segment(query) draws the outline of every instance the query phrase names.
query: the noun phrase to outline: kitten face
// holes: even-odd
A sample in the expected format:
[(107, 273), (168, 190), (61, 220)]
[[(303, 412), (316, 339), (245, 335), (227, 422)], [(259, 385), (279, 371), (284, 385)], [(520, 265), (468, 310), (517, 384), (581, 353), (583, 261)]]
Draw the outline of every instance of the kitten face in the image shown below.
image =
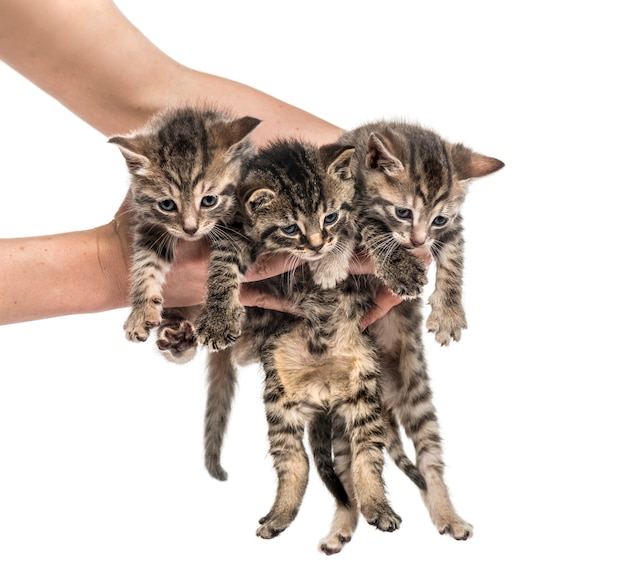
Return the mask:
[(260, 152), (253, 162), (242, 186), (246, 217), (246, 234), (262, 243), (263, 251), (285, 251), (302, 260), (317, 261), (332, 253), (343, 253), (351, 250), (343, 243), (354, 236), (355, 229), (353, 211), (354, 186), (349, 167), (353, 149), (345, 146), (325, 146), (319, 149), (296, 142), (280, 142)]
[(365, 193), (364, 210), (366, 214), (383, 220), (391, 231), (395, 241), (410, 252), (416, 252), (422, 248), (430, 249), (458, 226), (458, 216), (465, 198), (468, 179), (497, 171), (503, 164), (498, 160), (477, 154), (459, 144), (452, 145), (430, 131), (416, 125), (397, 123), (378, 123), (356, 130), (362, 143), (360, 159), (365, 160), (360, 167), (361, 187)]
[[(239, 175), (239, 167), (235, 164), (217, 169), (211, 166), (203, 167), (199, 164), (186, 171), (170, 172), (158, 165), (137, 179), (137, 194), (134, 198), (135, 211), (142, 222), (147, 224), (151, 222), (166, 229), (168, 233), (177, 238), (193, 240), (209, 235), (219, 221), (227, 220), (234, 208), (234, 194)], [(218, 162), (211, 165), (222, 165)]]
[(171, 111), (155, 117), (151, 124), (135, 135), (114, 137), (109, 141), (118, 144), (126, 160), (131, 176), (131, 191), (134, 211), (138, 221), (147, 229), (152, 225), (164, 230), (175, 238), (194, 240), (209, 235), (219, 221), (227, 220), (234, 210), (234, 198), (236, 187), (240, 179), (243, 164), (254, 151), (246, 138), (259, 121), (249, 117), (234, 120), (214, 111), (189, 108)]

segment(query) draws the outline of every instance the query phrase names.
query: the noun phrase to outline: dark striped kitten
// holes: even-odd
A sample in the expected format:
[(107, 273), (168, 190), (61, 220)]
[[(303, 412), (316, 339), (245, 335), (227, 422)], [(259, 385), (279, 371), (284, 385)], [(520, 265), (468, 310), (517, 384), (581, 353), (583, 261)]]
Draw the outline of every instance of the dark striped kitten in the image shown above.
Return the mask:
[[(403, 277), (407, 270), (405, 263), (411, 255), (426, 248), (433, 254), (437, 267), (435, 289), (429, 300), (432, 308), (427, 327), (443, 345), (460, 338), (461, 330), (467, 326), (461, 301), (462, 291), (463, 243), (461, 210), (469, 180), (492, 173), (504, 166), (500, 161), (474, 152), (462, 145), (449, 143), (433, 132), (413, 124), (380, 122), (366, 125), (345, 134), (340, 142), (355, 144), (356, 150), (352, 162), (356, 183), (363, 244), (376, 263), (379, 273), (389, 287), (399, 294), (407, 295)], [(387, 447), (396, 463), (406, 468), (398, 431), (399, 422), (413, 443), (416, 451), (416, 465), (423, 480), (414, 480), (423, 485), (421, 492), (432, 519), (440, 533), (447, 533), (457, 539), (467, 539), (472, 533), (472, 527), (458, 516), (452, 504), (443, 477), (444, 467), (438, 422), (432, 397), (422, 343), (421, 299), (403, 301), (366, 331), (375, 340), (380, 352), (384, 404), (389, 418)], [(337, 553), (353, 534), (358, 518), (357, 504), (353, 497), (347, 504), (339, 494), (336, 513), (330, 533), (320, 543), (320, 549), (328, 554)], [(350, 494), (352, 485), (352, 469), (348, 443), (342, 429), (333, 427), (334, 468)], [(325, 459), (318, 457), (320, 475), (328, 474), (328, 445), (323, 440), (311, 443)], [(317, 415), (312, 435), (330, 433), (329, 418)], [(337, 485), (332, 478), (328, 487), (334, 491)], [(370, 276), (370, 284), (380, 283)]]
[[(250, 165), (240, 188), (242, 195), (241, 229), (246, 237), (237, 244), (218, 244), (214, 249), (205, 311), (197, 322), (198, 336), (213, 349), (230, 346), (243, 328), (242, 337), (228, 350), (215, 353), (208, 400), (206, 428), (209, 442), (217, 440), (209, 433), (224, 426), (214, 414), (223, 412), (224, 394), (232, 394), (233, 369), (226, 366), (260, 358), (265, 374), (264, 400), (270, 449), (278, 479), (276, 497), (268, 514), (260, 520), (257, 536), (272, 539), (287, 527), (297, 515), (307, 485), (309, 464), (303, 441), (305, 426), (315, 410), (327, 414), (345, 431), (354, 481), (352, 491), (366, 520), (381, 530), (394, 531), (401, 521), (388, 504), (382, 477), (385, 424), (380, 398), (378, 364), (373, 340), (359, 331), (359, 321), (371, 302), (360, 300), (360, 294), (346, 275), (356, 239), (356, 226), (353, 208), (354, 187), (349, 167), (353, 149), (335, 145), (314, 148), (295, 142), (280, 142), (260, 152)], [(295, 270), (287, 281), (282, 276), (260, 283), (266, 291), (290, 298), (304, 315), (300, 317), (247, 308), (245, 320), (237, 298), (239, 283), (248, 265), (262, 252), (286, 251), (307, 264)], [(209, 468), (214, 474), (216, 466), (208, 462)]]
[[(247, 136), (261, 122), (251, 117), (235, 119), (225, 113), (209, 108), (183, 107), (169, 109), (152, 117), (143, 128), (129, 135), (111, 137), (109, 141), (118, 145), (126, 160), (131, 179), (129, 194), (131, 203), (133, 238), (130, 299), (131, 311), (124, 325), (127, 338), (132, 341), (146, 341), (150, 329), (162, 323), (162, 287), (172, 262), (177, 241), (181, 239), (192, 241), (207, 237), (215, 239), (225, 235), (224, 225), (234, 211), (234, 194), (244, 162), (255, 152)], [(182, 325), (188, 314), (183, 308), (165, 314), (170, 325)], [(173, 359), (177, 351), (171, 350)]]

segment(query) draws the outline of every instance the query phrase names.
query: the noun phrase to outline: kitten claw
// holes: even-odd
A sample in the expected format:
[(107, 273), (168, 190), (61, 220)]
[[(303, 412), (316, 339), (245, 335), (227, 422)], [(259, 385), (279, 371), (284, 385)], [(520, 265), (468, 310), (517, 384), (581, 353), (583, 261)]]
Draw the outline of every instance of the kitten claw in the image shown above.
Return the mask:
[(393, 293), (405, 299), (413, 299), (418, 298), (421, 294), (424, 286), (427, 284), (426, 267), (422, 260), (404, 254), (401, 261), (392, 265), (386, 264), (380, 265), (378, 269), (378, 275)]
[(237, 308), (229, 309), (224, 315), (220, 317), (220, 321), (212, 319), (203, 314), (196, 321), (197, 337), (198, 341), (208, 346), (211, 351), (217, 351), (225, 349), (231, 346), (238, 339), (241, 334), (241, 320), (245, 312), (244, 307), (240, 306)]

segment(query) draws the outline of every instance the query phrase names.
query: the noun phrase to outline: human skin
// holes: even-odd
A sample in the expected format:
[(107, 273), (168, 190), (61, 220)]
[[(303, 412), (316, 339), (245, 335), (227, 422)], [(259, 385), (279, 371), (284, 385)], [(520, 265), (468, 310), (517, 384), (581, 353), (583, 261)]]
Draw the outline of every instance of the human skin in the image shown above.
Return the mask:
[[(0, 58), (105, 136), (128, 133), (144, 124), (150, 116), (164, 107), (183, 102), (199, 103), (209, 99), (214, 104), (228, 109), (235, 115), (250, 115), (264, 120), (252, 135), (258, 145), (278, 137), (300, 137), (319, 144), (333, 141), (341, 132), (339, 128), (306, 112), (238, 82), (193, 70), (173, 60), (154, 45), (108, 0), (29, 0), (0, 0)], [(91, 313), (128, 306), (129, 231), (126, 219), (126, 204), (122, 204), (114, 220), (98, 227), (81, 231), (24, 238), (0, 239), (0, 325), (70, 314)], [(182, 242), (179, 247), (165, 290), (165, 306), (177, 306), (201, 303), (204, 292), (209, 256), (207, 244)], [(255, 265), (247, 276), (251, 280), (277, 274), (285, 270), (285, 262), (277, 259)], [(272, 307), (267, 298), (258, 296), (242, 288), (243, 303)]]

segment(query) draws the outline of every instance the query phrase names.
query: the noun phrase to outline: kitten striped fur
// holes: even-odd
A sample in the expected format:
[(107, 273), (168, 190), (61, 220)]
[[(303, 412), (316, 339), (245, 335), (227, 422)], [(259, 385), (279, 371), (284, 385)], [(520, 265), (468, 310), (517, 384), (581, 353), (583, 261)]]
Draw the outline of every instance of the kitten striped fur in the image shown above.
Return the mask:
[[(252, 260), (262, 252), (284, 250), (306, 263), (285, 276), (258, 283), (265, 291), (290, 298), (304, 315), (300, 317), (249, 308), (244, 312), (243, 333), (230, 349), (217, 354), (233, 352), (231, 362), (240, 363), (260, 359), (265, 373), (264, 399), (270, 448), (278, 480), (275, 500), (269, 512), (262, 518), (256, 535), (270, 539), (285, 529), (297, 515), (307, 485), (309, 464), (303, 441), (305, 427), (313, 413), (329, 414), (345, 431), (354, 478), (352, 490), (365, 520), (382, 530), (393, 531), (401, 521), (389, 505), (382, 478), (383, 456), (386, 428), (380, 397), (379, 370), (373, 339), (359, 332), (359, 322), (371, 303), (371, 297), (363, 299), (347, 273), (356, 238), (353, 204), (354, 188), (349, 166), (352, 149), (330, 145), (319, 150), (294, 142), (275, 144), (252, 160), (241, 186), (241, 227), (246, 239), (216, 250), (213, 260), (222, 262), (209, 284), (220, 304), (207, 303), (206, 319), (198, 327), (206, 330), (206, 324), (228, 326), (230, 313), (218, 313), (226, 302), (237, 303), (232, 280), (238, 280)], [(211, 376), (207, 401), (206, 432), (206, 465), (215, 477), (224, 476), (218, 457), (223, 436), (223, 395), (233, 396), (232, 377)], [(219, 335), (201, 335), (213, 349), (232, 344), (230, 339), (240, 334), (227, 329), (227, 341), (219, 343)], [(338, 493), (343, 487), (335, 476), (335, 488)], [(333, 480), (333, 468), (325, 478)]]
[[(340, 141), (354, 144), (356, 149), (352, 161), (356, 184), (362, 243), (376, 263), (378, 274), (393, 291), (408, 298), (418, 295), (422, 284), (419, 265), (415, 263), (413, 254), (425, 247), (433, 254), (437, 268), (434, 291), (429, 300), (432, 309), (426, 325), (441, 345), (460, 339), (461, 331), (466, 325), (462, 301), (463, 240), (461, 210), (469, 180), (492, 173), (504, 166), (499, 160), (476, 153), (460, 144), (451, 144), (433, 132), (415, 124), (383, 121), (365, 125), (345, 134)], [(367, 330), (379, 351), (385, 413), (389, 416), (386, 445), (391, 457), (421, 489), (422, 496), (437, 529), (457, 539), (467, 539), (472, 533), (472, 527), (457, 515), (445, 484), (440, 432), (428, 376), (421, 335), (422, 322), (421, 299), (405, 300)], [(353, 535), (358, 517), (355, 502), (347, 502), (340, 492), (330, 533), (320, 542), (320, 549), (328, 554), (337, 553)], [(343, 429), (332, 426), (335, 469), (350, 497), (352, 493), (351, 466)], [(415, 447), (417, 475), (402, 450), (398, 424), (402, 427)], [(317, 425), (311, 434), (329, 434), (329, 428)], [(320, 458), (322, 480), (329, 471)], [(315, 422), (332, 422), (331, 418), (318, 415)], [(312, 445), (322, 450), (329, 450), (324, 442)], [(331, 491), (336, 490), (336, 483), (326, 484)]]
[[(234, 210), (234, 195), (244, 161), (255, 152), (247, 136), (261, 122), (251, 117), (233, 118), (224, 112), (209, 108), (186, 106), (168, 109), (152, 117), (146, 125), (132, 134), (111, 137), (108, 141), (118, 145), (126, 161), (131, 178), (129, 192), (133, 246), (130, 295), (131, 311), (124, 325), (127, 338), (132, 341), (146, 341), (151, 329), (161, 324), (163, 305), (162, 288), (171, 265), (178, 240), (198, 240), (202, 238), (218, 238), (224, 236), (225, 226)], [(176, 325), (183, 325), (187, 315), (183, 310), (172, 314)], [(171, 350), (172, 358), (179, 352)]]

